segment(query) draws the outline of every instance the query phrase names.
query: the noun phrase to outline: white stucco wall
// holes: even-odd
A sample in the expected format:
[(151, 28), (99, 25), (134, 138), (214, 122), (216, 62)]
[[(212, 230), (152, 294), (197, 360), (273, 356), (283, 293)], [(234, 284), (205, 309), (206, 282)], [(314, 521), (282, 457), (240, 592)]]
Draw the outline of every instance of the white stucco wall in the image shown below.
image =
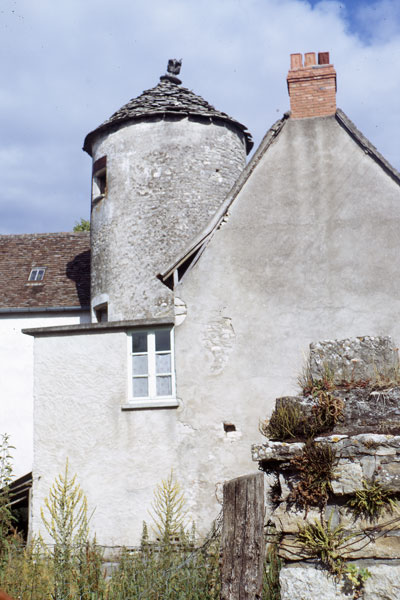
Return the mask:
[(32, 470), (33, 444), (33, 338), (21, 333), (21, 329), (35, 327), (73, 324), (88, 321), (89, 313), (77, 312), (70, 314), (61, 312), (59, 313), (17, 313), (0, 315), (0, 376), (1, 392), (0, 415), (0, 433), (7, 433), (10, 437), (10, 443), (16, 448), (12, 452), (15, 478)]
[(396, 342), (400, 343), (400, 263), (400, 189), (398, 184), (360, 148), (332, 117), (289, 121), (258, 164), (231, 207), (227, 221), (215, 235), (199, 261), (176, 288), (176, 293), (187, 306), (187, 318), (176, 330), (176, 365), (178, 376), (178, 394), (185, 399), (187, 408), (202, 406), (197, 419), (206, 419), (211, 407), (218, 407), (218, 422), (229, 418), (243, 433), (235, 448), (235, 457), (227, 455), (223, 460), (227, 475), (241, 474), (247, 456), (247, 468), (252, 468), (248, 448), (261, 437), (258, 431), (258, 419), (270, 415), (276, 397), (298, 393), (297, 377), (302, 371), (310, 342), (368, 335), (391, 335)]
[[(98, 543), (107, 545), (122, 544), (133, 545), (139, 543), (143, 520), (150, 522), (149, 511), (156, 485), (168, 476), (172, 468), (184, 487), (191, 515), (195, 517), (201, 531), (210, 524), (210, 503), (212, 516), (216, 516), (219, 506), (214, 504), (216, 479), (212, 464), (222, 461), (213, 444), (214, 431), (198, 427), (198, 414), (190, 421), (181, 418), (183, 408), (126, 411), (120, 409), (128, 400), (127, 341), (126, 332), (86, 333), (78, 335), (51, 335), (35, 339), (35, 355), (34, 472), (31, 531), (45, 533), (40, 519), (40, 510), (56, 475), (63, 471), (68, 457), (71, 473), (77, 473), (78, 480), (87, 496), (90, 510), (95, 510), (91, 524), (92, 534), (96, 533)], [(208, 463), (207, 469), (200, 473), (198, 456)]]

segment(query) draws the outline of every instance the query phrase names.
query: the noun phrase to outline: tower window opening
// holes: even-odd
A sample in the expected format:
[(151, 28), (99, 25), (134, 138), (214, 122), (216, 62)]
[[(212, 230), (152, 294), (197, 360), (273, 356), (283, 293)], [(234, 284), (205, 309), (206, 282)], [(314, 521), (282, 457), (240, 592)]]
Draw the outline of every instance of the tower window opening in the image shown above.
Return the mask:
[(93, 165), (92, 193), (92, 201), (96, 202), (100, 200), (106, 196), (107, 192), (107, 157), (105, 156), (95, 161)]
[(97, 321), (98, 322), (107, 322), (108, 320), (108, 305), (109, 304), (105, 303), (94, 308)]

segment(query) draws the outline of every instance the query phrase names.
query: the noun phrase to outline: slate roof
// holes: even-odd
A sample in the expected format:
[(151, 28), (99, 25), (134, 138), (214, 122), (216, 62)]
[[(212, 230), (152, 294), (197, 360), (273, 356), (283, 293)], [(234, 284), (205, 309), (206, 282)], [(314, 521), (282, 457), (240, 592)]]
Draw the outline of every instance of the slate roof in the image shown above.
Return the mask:
[(242, 132), (245, 136), (247, 152), (249, 152), (253, 146), (252, 136), (247, 130), (246, 126), (240, 123), (223, 112), (217, 110), (205, 100), (188, 89), (163, 76), (157, 86), (145, 91), (139, 96), (131, 100), (117, 111), (106, 121), (86, 136), (83, 149), (90, 154), (93, 140), (100, 132), (104, 132), (120, 124), (128, 121), (146, 117), (162, 116), (168, 114), (172, 114), (185, 116), (190, 115), (220, 121), (228, 122)]
[[(55, 233), (12, 235), (0, 235), (0, 312), (6, 312), (21, 309), (31, 310), (55, 308), (79, 308), (88, 309), (90, 302), (90, 232), (77, 232), (75, 233)], [(28, 282), (28, 278), (33, 267), (47, 267), (42, 282)]]

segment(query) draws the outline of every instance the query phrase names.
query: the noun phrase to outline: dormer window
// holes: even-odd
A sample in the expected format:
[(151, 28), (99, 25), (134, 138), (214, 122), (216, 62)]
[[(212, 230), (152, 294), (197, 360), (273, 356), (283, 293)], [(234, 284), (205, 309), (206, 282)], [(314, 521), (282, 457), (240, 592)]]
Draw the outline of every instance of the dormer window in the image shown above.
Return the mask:
[(106, 196), (107, 192), (107, 158), (108, 157), (104, 156), (94, 162), (93, 167), (92, 192), (92, 201), (96, 202), (100, 200)]
[(35, 282), (42, 281), (44, 277), (46, 268), (44, 267), (36, 267), (32, 268), (29, 276), (28, 281), (33, 282)]

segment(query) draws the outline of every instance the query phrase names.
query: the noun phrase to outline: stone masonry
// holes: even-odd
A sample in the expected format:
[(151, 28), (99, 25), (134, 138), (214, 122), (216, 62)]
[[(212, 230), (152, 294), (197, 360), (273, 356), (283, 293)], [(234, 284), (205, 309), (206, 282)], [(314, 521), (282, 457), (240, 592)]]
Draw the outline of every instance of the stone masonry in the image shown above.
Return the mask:
[[(311, 345), (307, 382), (313, 391), (307, 395), (277, 399), (277, 407), (298, 406), (307, 418), (313, 419), (325, 376), (325, 388), (330, 388), (329, 394), (341, 401), (342, 413), (330, 431), (314, 437), (314, 443), (330, 447), (334, 453), (333, 476), (326, 499), (322, 506), (302, 505), (294, 501), (293, 491), (301, 480), (301, 474), (296, 468), (292, 458), (301, 454), (307, 442), (303, 439), (271, 440), (252, 448), (253, 458), (267, 474), (271, 484), (267, 499), (267, 523), (278, 531), (278, 553), (285, 563), (280, 573), (281, 600), (313, 600), (319, 597), (323, 588), (325, 600), (349, 600), (353, 598), (368, 600), (395, 600), (400, 598), (400, 510), (397, 503), (400, 493), (400, 390), (398, 353), (389, 337), (365, 337), (338, 341), (328, 341)], [(300, 529), (312, 523), (320, 523), (328, 534), (341, 526), (342, 540), (337, 551), (346, 566), (354, 564), (357, 573), (369, 572), (362, 585), (353, 585), (347, 576), (336, 577), (330, 573), (321, 557), (302, 544), (298, 536)], [(389, 493), (392, 501), (377, 518), (353, 512), (349, 503), (356, 493), (373, 485)]]

